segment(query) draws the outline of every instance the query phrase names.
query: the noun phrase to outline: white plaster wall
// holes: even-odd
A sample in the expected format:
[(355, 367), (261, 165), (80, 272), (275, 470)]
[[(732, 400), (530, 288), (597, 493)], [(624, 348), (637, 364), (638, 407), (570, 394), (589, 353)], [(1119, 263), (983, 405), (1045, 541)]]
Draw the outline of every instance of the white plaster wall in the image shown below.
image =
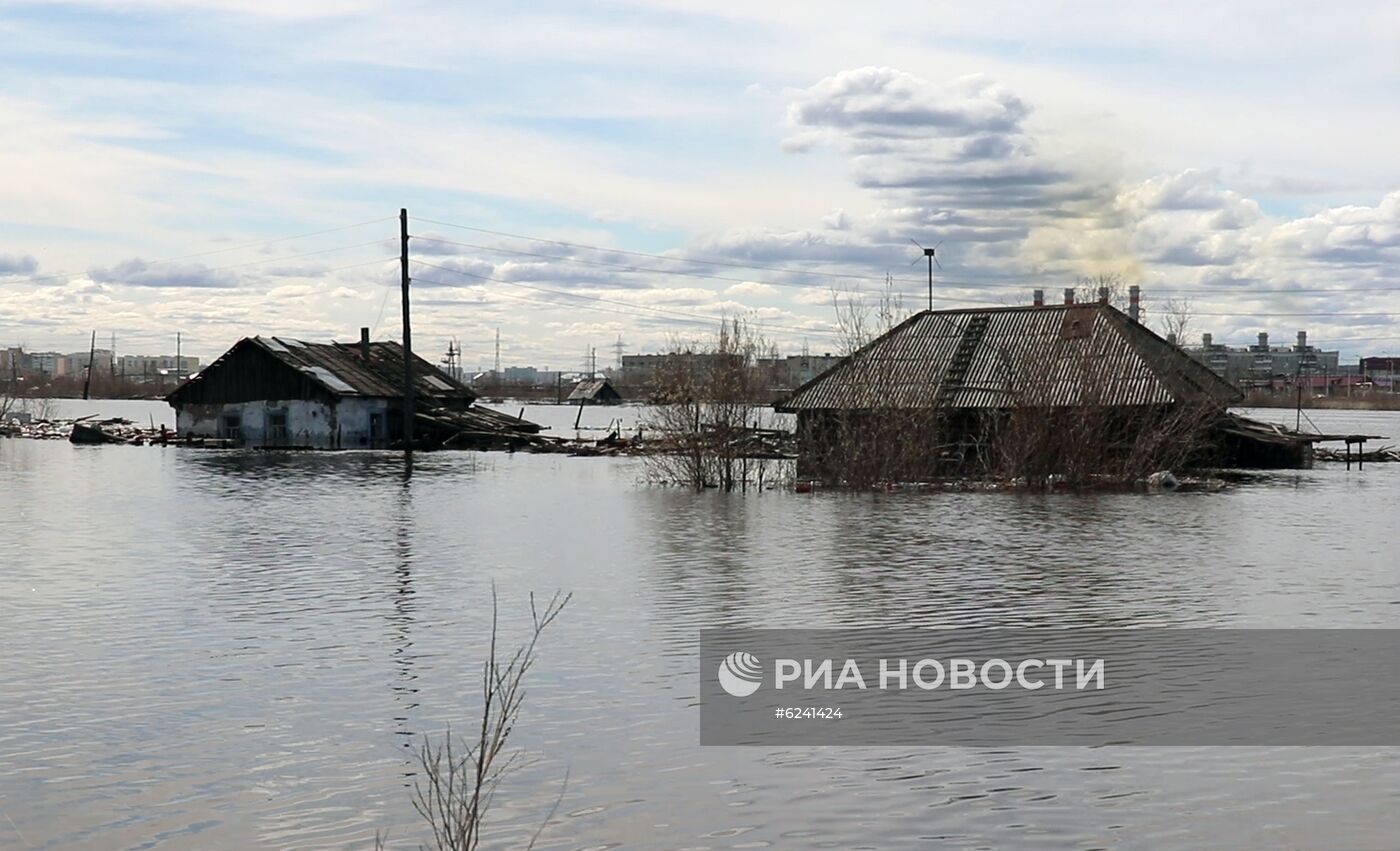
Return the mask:
[(179, 434), (213, 438), (222, 437), (221, 424), (225, 416), (235, 414), (241, 418), (239, 446), (261, 446), (270, 444), (268, 431), (269, 413), (282, 410), (288, 415), (286, 445), (327, 449), (338, 448), (378, 448), (371, 442), (370, 415), (381, 413), (381, 432), (377, 446), (384, 446), (388, 401), (381, 398), (347, 398), (335, 403), (300, 400), (275, 400), (234, 403), (216, 406), (186, 406), (177, 412), (177, 429)]

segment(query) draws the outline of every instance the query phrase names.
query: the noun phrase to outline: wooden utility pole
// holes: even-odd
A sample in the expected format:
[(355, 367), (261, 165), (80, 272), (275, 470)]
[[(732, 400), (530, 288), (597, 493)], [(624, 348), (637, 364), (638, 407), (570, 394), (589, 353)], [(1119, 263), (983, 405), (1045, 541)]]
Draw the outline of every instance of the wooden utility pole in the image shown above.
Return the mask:
[(95, 336), (96, 332), (95, 329), (92, 333), (88, 366), (86, 372), (82, 399), (88, 401), (91, 380), (95, 356)]
[(415, 406), (413, 375), (413, 359), (411, 339), (410, 310), (409, 240), (407, 211), (405, 207), (400, 213), (401, 259), (401, 293), (403, 326), (402, 331), (402, 341), (404, 369), (403, 418), (403, 436), (405, 453), (412, 453)]

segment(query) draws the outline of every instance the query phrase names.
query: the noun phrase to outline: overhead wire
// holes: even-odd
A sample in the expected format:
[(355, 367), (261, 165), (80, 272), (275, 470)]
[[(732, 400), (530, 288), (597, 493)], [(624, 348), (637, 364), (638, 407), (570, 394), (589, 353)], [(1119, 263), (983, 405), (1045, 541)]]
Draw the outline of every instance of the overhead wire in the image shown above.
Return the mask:
[[(661, 318), (712, 325), (726, 318), (722, 316), (708, 315), (632, 303), (604, 297), (553, 289), (524, 283), (493, 278), (420, 261), (410, 260), (411, 265), (425, 266), (487, 282), (526, 289), (550, 295), (560, 296), (615, 306), (611, 308), (600, 308), (590, 305), (578, 305), (584, 309), (594, 309), (651, 319)], [(756, 327), (796, 334), (836, 336), (834, 331), (783, 325), (753, 319), (751, 324)], [(421, 278), (414, 278), (420, 283), (453, 288), (451, 283)], [(564, 307), (558, 301), (538, 298), (527, 298), (531, 302), (546, 304), (556, 307)], [(498, 292), (503, 296), (520, 299), (527, 297)]]
[[(886, 281), (887, 277), (852, 273), (844, 273), (747, 263), (735, 261), (667, 255), (526, 235), (417, 216), (416, 221), (530, 242), (563, 246), (568, 248), (648, 258), (666, 262), (773, 271), (789, 274), (855, 280)], [(503, 247), (461, 242), (438, 237), (415, 235), (416, 239), (494, 252), (545, 259), (644, 274), (673, 275), (744, 283), (749, 282), (780, 286), (814, 286), (808, 284), (726, 276), (682, 270), (630, 266), (599, 260), (554, 255)], [(1344, 295), (1355, 292), (1400, 292), (1400, 286), (1353, 288), (1308, 288), (1264, 291), (1220, 290), (1172, 287), (1150, 290), (1151, 296), (1174, 295), (1208, 298), (1224, 297), (1249, 299), (1309, 295)], [(936, 276), (934, 284), (961, 289), (989, 289), (1024, 290), (1038, 288), (1034, 282), (1012, 283), (960, 280)], [(1195, 315), (1239, 316), (1288, 315), (1327, 316), (1394, 315), (1340, 312), (1322, 312), (1265, 314), (1260, 312), (1222, 313), (1211, 314), (1193, 311)], [(922, 294), (918, 286), (921, 281), (891, 277), (887, 280), (909, 285), (914, 288), (900, 291), (903, 295), (916, 296)]]
[[(390, 221), (397, 221), (397, 217), (384, 217), (352, 224), (258, 241), (243, 243), (222, 248), (157, 259), (144, 262), (149, 266), (160, 265), (240, 250), (319, 236)], [(28, 283), (77, 277), (80, 273), (54, 273), (49, 275), (13, 278), (11, 282)], [(271, 262), (326, 252), (310, 252), (303, 254), (272, 257), (252, 263)], [(240, 267), (249, 263), (217, 267), (209, 271)], [(361, 243), (351, 247), (359, 247), (368, 243)]]

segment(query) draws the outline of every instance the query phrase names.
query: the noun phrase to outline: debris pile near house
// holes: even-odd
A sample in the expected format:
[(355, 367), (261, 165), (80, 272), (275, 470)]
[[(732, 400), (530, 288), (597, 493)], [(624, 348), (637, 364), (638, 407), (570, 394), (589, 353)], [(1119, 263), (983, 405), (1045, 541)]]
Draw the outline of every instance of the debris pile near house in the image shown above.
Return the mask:
[(98, 420), (94, 415), (76, 418), (48, 419), (31, 419), (25, 422), (12, 423), (8, 431), (10, 436), (27, 439), (46, 440), (70, 440), (76, 443), (120, 443), (143, 442), (155, 434), (155, 430), (143, 428), (124, 418), (116, 417)]
[(541, 430), (541, 426), (523, 418), (523, 414), (513, 417), (505, 413), (475, 405), (462, 409), (420, 406), (415, 411), (415, 442), (438, 448), (479, 449), (516, 449), (529, 446)]
[(751, 427), (734, 428), (730, 427), (721, 430), (712, 426), (703, 428), (699, 434), (670, 435), (663, 433), (648, 441), (649, 451), (660, 454), (682, 454), (693, 450), (692, 443), (703, 445), (711, 452), (723, 447), (731, 450), (728, 454), (738, 458), (781, 460), (796, 458), (796, 435), (786, 430)]
[(66, 439), (75, 444), (86, 445), (166, 445), (173, 444), (202, 447), (228, 447), (230, 442), (220, 440), (190, 437), (178, 438), (175, 432), (162, 426), (153, 428), (142, 427), (125, 418), (115, 417), (99, 420), (93, 415), (72, 420), (45, 421), (46, 431), (31, 436), (43, 439)]
[(1377, 449), (1359, 452), (1355, 451), (1350, 452), (1349, 458), (1347, 451), (1326, 447), (1318, 447), (1314, 449), (1315, 460), (1333, 462), (1359, 461), (1363, 463), (1380, 462), (1400, 462), (1400, 450), (1393, 446), (1384, 446)]

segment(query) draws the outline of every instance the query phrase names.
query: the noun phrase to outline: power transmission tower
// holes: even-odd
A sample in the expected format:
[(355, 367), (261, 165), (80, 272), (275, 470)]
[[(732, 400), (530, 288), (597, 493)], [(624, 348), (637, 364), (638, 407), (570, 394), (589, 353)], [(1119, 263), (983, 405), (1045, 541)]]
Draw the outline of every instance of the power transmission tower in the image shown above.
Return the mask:
[(625, 344), (621, 335), (619, 335), (614, 345), (616, 356), (616, 360), (615, 367), (620, 370), (622, 367), (622, 361)]

